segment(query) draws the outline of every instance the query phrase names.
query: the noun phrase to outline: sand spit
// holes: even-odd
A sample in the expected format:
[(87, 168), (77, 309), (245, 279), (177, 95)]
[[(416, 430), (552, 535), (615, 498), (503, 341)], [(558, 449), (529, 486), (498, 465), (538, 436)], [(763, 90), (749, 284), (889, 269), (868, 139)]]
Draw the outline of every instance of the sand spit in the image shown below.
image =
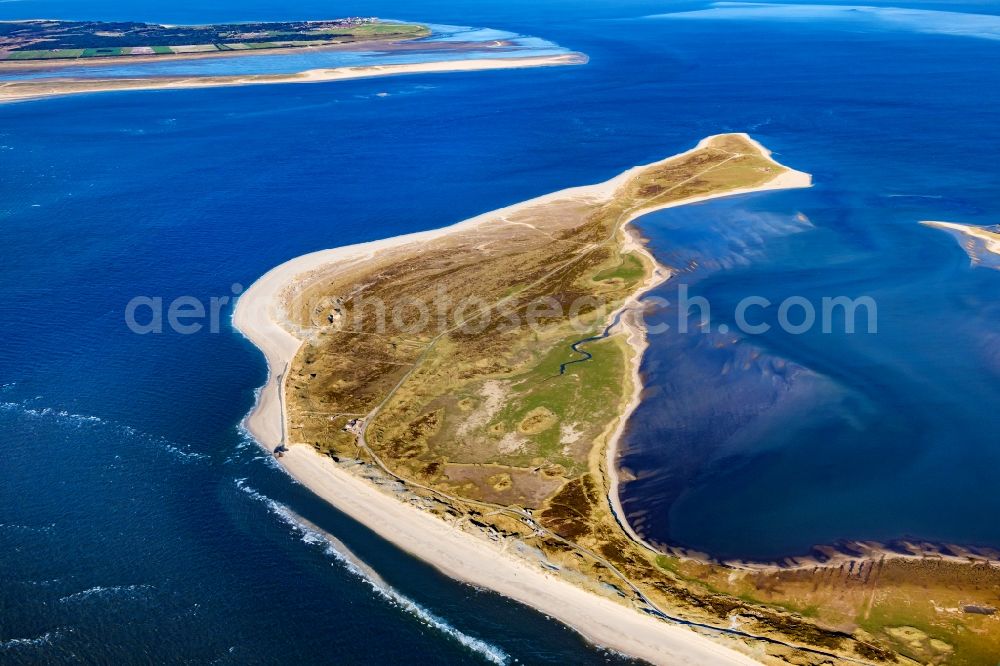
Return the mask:
[(410, 74), (513, 69), (583, 64), (589, 61), (585, 55), (575, 53), (546, 56), (467, 59), (463, 60), (400, 64), (359, 66), (309, 70), (290, 74), (262, 74), (250, 75), (87, 79), (83, 78), (34, 79), (0, 82), (0, 103), (26, 101), (48, 97), (88, 93), (134, 90), (160, 90), (293, 83), (315, 83)]
[[(358, 477), (308, 445), (290, 444), (280, 463), (294, 477), (324, 499), (410, 553), (430, 563), (452, 577), (497, 592), (531, 606), (571, 626), (593, 642), (658, 664), (755, 664), (753, 659), (681, 626), (670, 624), (609, 599), (592, 593), (505, 550), (493, 542), (461, 530)], [(307, 254), (274, 268), (251, 286), (238, 301), (233, 324), (265, 354), (269, 369), (269, 378), (245, 424), (257, 440), (271, 451), (285, 442), (284, 376), (302, 341), (288, 330), (282, 296), (308, 273), (335, 263), (364, 261), (387, 249), (420, 244), (450, 234), (464, 232), (484, 224), (503, 223), (503, 217), (551, 202), (571, 200), (607, 200), (644, 166), (633, 168), (604, 183), (564, 190), (485, 214), (445, 228)], [(621, 319), (634, 351), (632, 361), (633, 392), (605, 454), (610, 489), (609, 500), (621, 517), (617, 494), (617, 443), (628, 417), (638, 404), (642, 387), (639, 366), (647, 338), (637, 321), (627, 314)], [(650, 277), (624, 306), (626, 310), (639, 308), (639, 296), (671, 276), (668, 270), (655, 262), (630, 229), (627, 244), (641, 252), (654, 267)], [(751, 192), (810, 186), (810, 175), (787, 170), (759, 188), (723, 192), (719, 197)], [(718, 197), (708, 196), (673, 202), (674, 207)], [(638, 538), (622, 520), (632, 537)]]

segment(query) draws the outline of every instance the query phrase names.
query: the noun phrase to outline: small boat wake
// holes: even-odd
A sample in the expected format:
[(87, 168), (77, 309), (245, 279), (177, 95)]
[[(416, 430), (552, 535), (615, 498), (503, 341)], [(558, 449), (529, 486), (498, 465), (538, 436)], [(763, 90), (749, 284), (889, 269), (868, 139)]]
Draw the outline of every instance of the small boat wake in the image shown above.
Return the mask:
[(324, 553), (335, 560), (351, 573), (369, 585), (378, 596), (421, 621), (424, 625), (439, 631), (494, 664), (505, 665), (511, 663), (511, 657), (498, 647), (464, 633), (413, 600), (405, 596), (386, 582), (369, 566), (348, 549), (342, 542), (295, 513), (287, 507), (264, 495), (246, 484), (246, 479), (236, 479), (235, 485), (250, 497), (266, 506), (269, 511), (298, 534), (303, 542), (323, 549)]

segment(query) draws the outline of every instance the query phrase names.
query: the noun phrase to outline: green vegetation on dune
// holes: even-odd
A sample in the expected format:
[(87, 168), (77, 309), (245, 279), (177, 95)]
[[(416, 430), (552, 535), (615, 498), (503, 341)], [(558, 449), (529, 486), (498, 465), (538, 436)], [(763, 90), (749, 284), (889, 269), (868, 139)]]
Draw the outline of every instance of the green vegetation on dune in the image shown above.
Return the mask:
[[(570, 349), (571, 345), (588, 335), (576, 334), (562, 340), (529, 371), (511, 379), (513, 391), (507, 403), (487, 428), (500, 436), (517, 433), (532, 442), (533, 446), (526, 446), (524, 452), (500, 458), (506, 464), (530, 464), (533, 459), (541, 457), (552, 463), (563, 465), (571, 475), (585, 471), (587, 461), (570, 445), (582, 441), (591, 441), (598, 436), (602, 425), (614, 419), (619, 407), (621, 388), (625, 371), (624, 352), (620, 340), (611, 338), (589, 343), (586, 350), (594, 356), (589, 361), (568, 365), (564, 374), (559, 374), (560, 364), (580, 357)], [(551, 425), (535, 433), (526, 423), (532, 414), (552, 413)]]
[[(569, 366), (561, 377), (559, 365), (576, 357), (570, 345), (589, 336), (573, 332), (574, 304), (589, 301), (601, 305), (585, 316), (594, 333), (602, 328), (609, 313), (620, 307), (652, 268), (637, 252), (624, 251), (623, 222), (641, 211), (688, 198), (766, 182), (784, 170), (739, 135), (716, 136), (700, 150), (646, 168), (606, 201), (568, 199), (527, 209), (508, 220), (514, 224), (488, 227), (473, 234), (451, 236), (418, 256), (358, 268), (331, 281), (308, 286), (300, 297), (302, 303), (347, 299), (336, 315), (355, 317), (349, 295), (364, 283), (366, 299), (382, 298), (387, 305), (405, 300), (430, 303), (436, 290), (444, 290), (454, 303), (468, 297), (490, 304), (557, 302), (560, 313), (529, 325), (523, 320), (508, 331), (496, 326), (471, 334), (455, 332), (422, 340), (432, 348), (411, 353), (397, 346), (397, 334), (373, 329), (364, 337), (329, 336), (311, 356), (312, 369), (297, 364), (295, 391), (288, 401), (296, 412), (291, 419), (312, 442), (329, 436), (328, 404), (362, 414), (383, 403), (366, 426), (367, 444), (404, 473), (425, 474), (423, 481), (449, 483), (443, 465), (507, 465), (526, 473), (546, 469), (552, 480), (569, 478), (587, 471), (596, 449), (616, 422), (630, 382), (623, 338), (590, 342), (585, 349), (595, 357)], [(469, 478), (464, 488), (475, 497), (481, 489)], [(312, 322), (317, 315), (313, 310), (294, 314)], [(357, 356), (343, 356), (343, 345), (350, 343)], [(379, 395), (378, 386), (391, 386), (391, 395)], [(379, 26), (365, 25), (357, 28), (374, 32)], [(513, 479), (513, 490), (526, 479)]]
[(886, 599), (874, 604), (870, 611), (858, 618), (858, 624), (867, 631), (888, 641), (901, 653), (922, 663), (937, 664), (947, 664), (951, 666), (991, 666), (999, 662), (1000, 638), (986, 626), (978, 627), (968, 625), (972, 623), (987, 625), (996, 623), (992, 617), (964, 614), (950, 617), (937, 611), (931, 599), (921, 599), (916, 603), (910, 600), (900, 599), (892, 600)]
[(602, 281), (614, 279), (620, 279), (630, 285), (634, 284), (642, 280), (645, 276), (646, 269), (641, 259), (633, 253), (621, 254), (621, 262), (616, 266), (607, 269), (597, 274), (593, 279), (596, 281)]

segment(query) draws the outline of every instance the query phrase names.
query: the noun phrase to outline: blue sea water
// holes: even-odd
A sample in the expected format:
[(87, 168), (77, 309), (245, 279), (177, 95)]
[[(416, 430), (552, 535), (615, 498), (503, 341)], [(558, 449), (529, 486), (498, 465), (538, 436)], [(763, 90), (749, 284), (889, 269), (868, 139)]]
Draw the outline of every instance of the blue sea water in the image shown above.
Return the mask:
[[(324, 504), (287, 478), (238, 428), (266, 374), (262, 358), (225, 320), (219, 333), (135, 335), (124, 324), (123, 310), (132, 297), (229, 296), (281, 261), (313, 250), (431, 228), (564, 187), (589, 183), (690, 147), (705, 134), (748, 130), (786, 163), (816, 175), (815, 189), (736, 198), (647, 216), (639, 223), (663, 261), (692, 269), (679, 278), (713, 303), (713, 325), (724, 323), (743, 295), (872, 296), (879, 302), (879, 335), (769, 334), (746, 339), (672, 333), (654, 336), (644, 368), (651, 389), (631, 423), (621, 463), (638, 477), (623, 487), (623, 501), (637, 527), (650, 539), (729, 556), (772, 558), (843, 539), (919, 538), (998, 547), (998, 381), (996, 271), (976, 267), (948, 234), (916, 225), (920, 219), (997, 223), (1000, 43), (990, 38), (992, 3), (899, 3), (919, 9), (963, 14), (961, 36), (889, 20), (802, 20), (800, 15), (646, 18), (672, 11), (712, 9), (702, 2), (524, 0), (491, 3), (387, 1), (338, 5), (336, 12), (485, 27), (539, 37), (592, 57), (583, 67), (412, 76), (330, 84), (99, 94), (0, 106), (0, 422), (5, 454), (0, 470), (0, 662), (341, 663), (620, 663), (623, 658), (591, 647), (572, 631), (511, 601), (448, 580)], [(0, 4), (0, 18), (61, 17), (198, 22), (329, 17), (325, 3), (190, 3), (27, 0)]]

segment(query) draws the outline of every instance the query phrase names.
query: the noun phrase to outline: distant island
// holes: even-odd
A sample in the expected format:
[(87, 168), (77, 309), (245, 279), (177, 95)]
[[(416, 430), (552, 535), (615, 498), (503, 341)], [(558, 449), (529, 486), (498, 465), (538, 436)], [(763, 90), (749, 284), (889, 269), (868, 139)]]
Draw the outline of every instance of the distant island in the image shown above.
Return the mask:
[[(0, 103), (74, 94), (129, 90), (153, 90), (289, 83), (314, 83), (405, 74), (522, 68), (584, 64), (588, 57), (556, 47), (540, 49), (504, 39), (433, 40), (434, 31), (430, 26), (365, 18), (343, 18), (334, 20), (175, 26), (128, 22), (87, 22), (40, 20), (0, 22)], [(186, 61), (215, 59), (214, 67), (182, 67)], [(257, 58), (252, 65), (227, 63), (235, 57)], [(310, 57), (281, 60), (280, 56), (293, 53)]]
[(35, 20), (12, 22), (0, 22), (0, 62), (18, 61), (73, 60), (100, 58), (124, 58), (142, 56), (202, 56), (209, 53), (325, 46), (381, 40), (417, 39), (431, 34), (430, 28), (422, 25), (382, 21), (376, 18), (349, 17), (341, 19), (318, 21), (238, 23), (189, 26), (162, 25), (134, 22), (70, 21)]

